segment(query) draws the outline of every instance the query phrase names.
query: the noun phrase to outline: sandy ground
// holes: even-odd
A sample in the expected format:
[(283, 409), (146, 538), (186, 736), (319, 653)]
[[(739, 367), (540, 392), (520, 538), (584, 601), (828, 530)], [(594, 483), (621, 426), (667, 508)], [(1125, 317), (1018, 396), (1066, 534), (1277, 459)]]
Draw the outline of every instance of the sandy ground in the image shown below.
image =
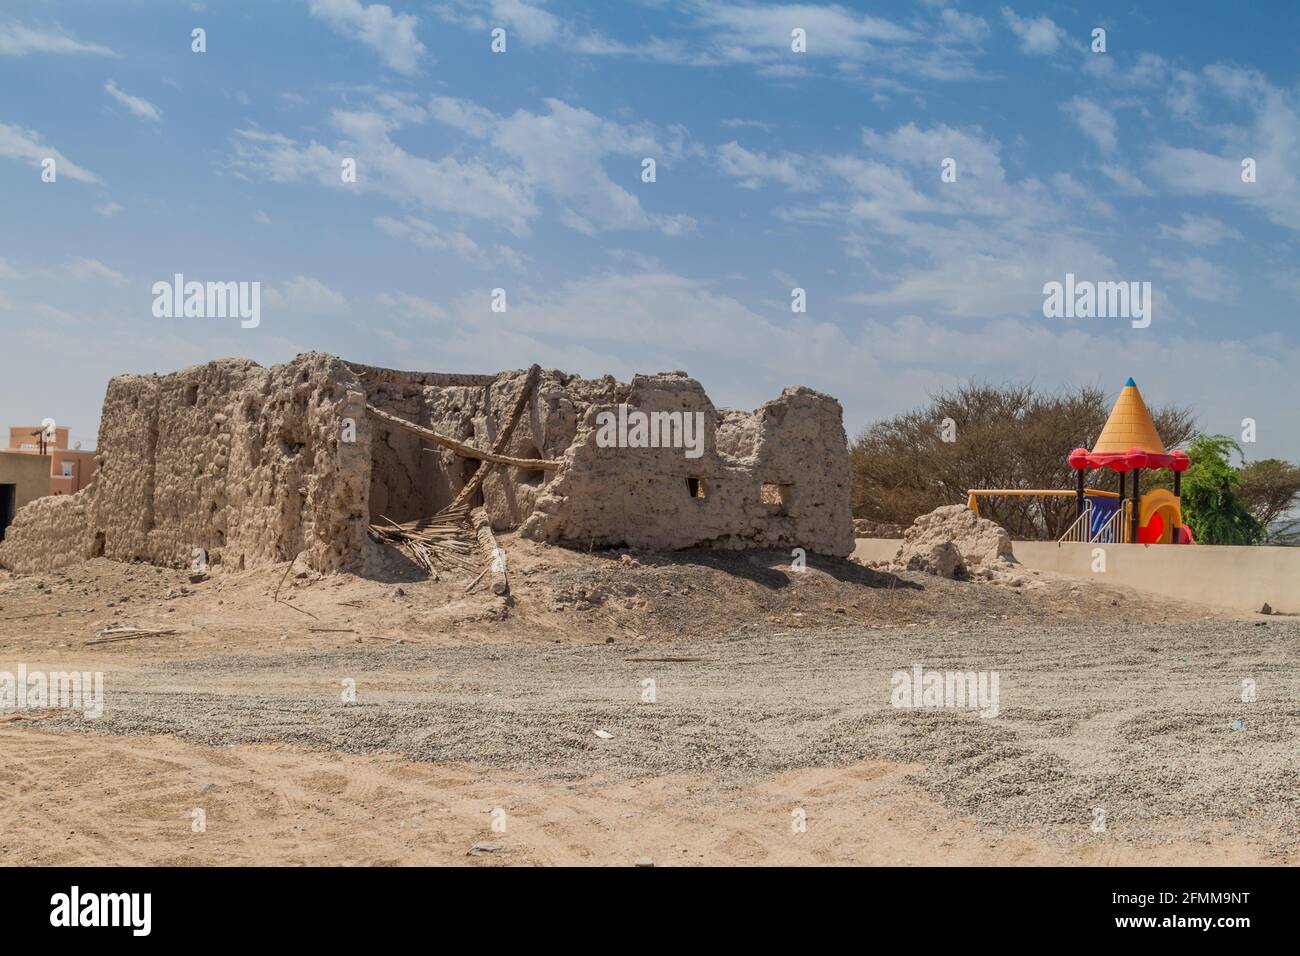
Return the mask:
[[(842, 562), (813, 560), (808, 571), (792, 574), (783, 555), (579, 555), (510, 541), (515, 600), (509, 608), (456, 580), (318, 578), (286, 568), (189, 584), (182, 572), (98, 561), (57, 574), (0, 578), (0, 670), (82, 668), (106, 673), (104, 717), (38, 710), (0, 716), (0, 861), (10, 864), (94, 863), (533, 864), (786, 864), (1234, 863), (1293, 864), (1300, 860), (1298, 620), (1244, 619), (1102, 586), (1028, 574), (1017, 588), (882, 574)], [(1000, 713), (989, 720), (968, 709), (899, 710), (890, 705), (890, 674), (914, 666), (1000, 673)], [(88, 646), (105, 625), (167, 625), (177, 634)], [(1242, 679), (1256, 681), (1257, 700), (1241, 701)], [(193, 811), (203, 810), (205, 832), (192, 831)], [(1094, 832), (1097, 807), (1106, 810), (1106, 830)], [(343, 701), (344, 682), (355, 682), (356, 702)], [(496, 848), (467, 856), (476, 841)]]

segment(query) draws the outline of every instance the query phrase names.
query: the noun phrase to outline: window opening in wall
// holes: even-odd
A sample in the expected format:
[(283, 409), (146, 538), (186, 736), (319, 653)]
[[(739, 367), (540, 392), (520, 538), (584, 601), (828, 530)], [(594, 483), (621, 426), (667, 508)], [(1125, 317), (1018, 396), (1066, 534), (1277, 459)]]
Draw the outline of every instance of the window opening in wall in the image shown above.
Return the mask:
[(793, 485), (769, 482), (765, 482), (761, 484), (760, 498), (763, 503), (775, 507), (778, 514), (786, 514)]

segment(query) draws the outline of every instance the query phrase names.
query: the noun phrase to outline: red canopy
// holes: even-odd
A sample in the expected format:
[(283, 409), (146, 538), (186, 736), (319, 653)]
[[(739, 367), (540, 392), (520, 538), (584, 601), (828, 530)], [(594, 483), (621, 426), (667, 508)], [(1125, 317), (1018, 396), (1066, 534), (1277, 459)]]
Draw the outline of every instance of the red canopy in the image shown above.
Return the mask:
[(1069, 459), (1070, 466), (1077, 470), (1108, 468), (1118, 473), (1124, 473), (1136, 469), (1156, 469), (1167, 468), (1177, 472), (1186, 471), (1190, 464), (1190, 459), (1184, 451), (1177, 450), (1170, 454), (1159, 454), (1145, 451), (1138, 448), (1131, 448), (1125, 452), (1094, 453), (1080, 447), (1070, 452)]

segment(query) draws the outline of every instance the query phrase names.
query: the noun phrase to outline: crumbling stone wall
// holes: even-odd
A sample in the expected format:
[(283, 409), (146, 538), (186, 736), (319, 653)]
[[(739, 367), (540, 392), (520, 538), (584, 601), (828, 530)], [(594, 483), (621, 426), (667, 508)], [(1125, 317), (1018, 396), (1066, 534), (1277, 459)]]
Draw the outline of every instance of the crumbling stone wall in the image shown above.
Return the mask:
[[(492, 448), (527, 376), (526, 370), (506, 372), (493, 376), (430, 375), (353, 365), (372, 405), (446, 436), (483, 448)], [(456, 496), (477, 466), (447, 449), (427, 447), (416, 435), (380, 425), (371, 449), (370, 514), (401, 522), (436, 513)], [(552, 370), (541, 371), (535, 392), (504, 453), (519, 458), (560, 458), (573, 441), (583, 414), (594, 403), (620, 400), (628, 391), (611, 377), (590, 380)], [(494, 467), (483, 485), (483, 501), (497, 531), (516, 528), (531, 514), (545, 479), (544, 473)]]
[(834, 399), (805, 387), (790, 388), (752, 413), (716, 410), (698, 382), (679, 373), (635, 376), (625, 402), (631, 410), (703, 414), (704, 454), (692, 460), (679, 447), (602, 447), (597, 435), (600, 412), (618, 412), (614, 406), (591, 406), (584, 415), (582, 427), (565, 455), (565, 466), (547, 486), (520, 532), (530, 538), (583, 546), (630, 546), (650, 549), (788, 547), (840, 556), (850, 554), (854, 544), (849, 503), (850, 472), (841, 406)]
[[(298, 557), (317, 571), (365, 568), (370, 547), (366, 529), (382, 515), (399, 522), (435, 514), (463, 487), (476, 466), (444, 448), (428, 449), (419, 438), (370, 419), (366, 403), (480, 448), (491, 448), (510, 413), (528, 372), (512, 371), (490, 376), (402, 372), (347, 363), (331, 355), (308, 353), (268, 369), (243, 359), (224, 359), (166, 375), (118, 376), (109, 383), (99, 432), (98, 482), (73, 497), (38, 500), (20, 511), (0, 548), (0, 566), (30, 572), (99, 556), (184, 565), (201, 548), (211, 565), (240, 570)], [(495, 467), (482, 486), (483, 503), (497, 530), (515, 529), (538, 540), (582, 546), (687, 547), (798, 547), (831, 555), (848, 555), (854, 545), (849, 503), (849, 464), (841, 408), (834, 399), (806, 388), (792, 388), (752, 413), (715, 409), (699, 384), (682, 373), (635, 376), (631, 385), (545, 370), (504, 453), (514, 457), (561, 460), (559, 473)], [(703, 454), (687, 459), (683, 448), (600, 447), (597, 417), (620, 406), (645, 410), (702, 415)]]
[[(241, 359), (226, 359), (160, 376), (121, 376), (109, 381), (98, 440), (99, 480), (73, 499), (80, 509), (52, 512), (44, 499), (21, 511), (0, 550), (0, 563), (17, 571), (68, 564), (96, 553), (115, 559), (189, 565), (196, 548), (206, 553), (208, 564), (246, 568), (291, 559), (302, 552), (309, 567), (334, 571), (356, 561), (365, 546), (369, 427), (364, 411), (364, 393), (355, 374), (335, 357), (312, 353), (270, 370)], [(343, 418), (356, 420), (357, 443), (340, 443)], [(50, 521), (60, 529), (51, 535)]]
[(87, 513), (92, 508), (96, 484), (73, 495), (50, 495), (31, 502), (18, 511), (0, 548), (0, 562), (14, 571), (33, 573), (79, 562), (94, 556), (95, 543)]

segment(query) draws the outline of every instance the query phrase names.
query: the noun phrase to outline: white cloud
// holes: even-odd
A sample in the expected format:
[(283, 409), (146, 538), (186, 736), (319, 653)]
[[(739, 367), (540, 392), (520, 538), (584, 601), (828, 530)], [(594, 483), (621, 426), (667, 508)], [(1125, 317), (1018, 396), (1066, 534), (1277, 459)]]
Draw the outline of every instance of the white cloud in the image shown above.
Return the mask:
[(1176, 289), (1202, 301), (1224, 303), (1232, 301), (1238, 293), (1238, 286), (1229, 272), (1222, 266), (1198, 256), (1192, 256), (1174, 261), (1163, 257), (1153, 257), (1150, 265)]
[(108, 80), (104, 86), (105, 91), (134, 115), (155, 122), (160, 122), (162, 118), (162, 111), (154, 104), (140, 97), (128, 94), (115, 84), (114, 80)]
[(430, 300), (406, 293), (382, 293), (376, 298), (379, 304), (394, 312), (403, 319), (421, 322), (440, 322), (448, 316), (445, 310)]
[(1176, 226), (1161, 223), (1158, 234), (1161, 238), (1175, 239), (1191, 245), (1202, 247), (1212, 246), (1228, 240), (1239, 240), (1243, 238), (1239, 231), (1217, 219), (1207, 216), (1196, 216), (1184, 213), (1181, 216), (1182, 222)]
[(1061, 45), (1065, 37), (1064, 31), (1045, 15), (1032, 19), (1019, 17), (1010, 7), (1003, 7), (1001, 11), (1006, 22), (1018, 39), (1020, 51), (1029, 55), (1049, 55), (1055, 53)]
[(310, 0), (310, 15), (324, 21), (339, 34), (356, 39), (377, 52), (386, 66), (402, 74), (410, 75), (416, 72), (425, 48), (416, 35), (418, 18), (410, 14), (395, 14), (389, 6), (382, 4), (365, 5), (358, 0)]
[(1063, 105), (1062, 109), (1071, 117), (1082, 132), (1095, 142), (1102, 151), (1108, 153), (1113, 152), (1117, 146), (1117, 123), (1113, 114), (1103, 106), (1091, 100), (1076, 96)]
[[(307, 179), (337, 188), (378, 192), (398, 201), (495, 223), (520, 236), (528, 233), (528, 221), (538, 215), (542, 196), (557, 202), (559, 222), (588, 235), (607, 230), (655, 229), (672, 236), (692, 229), (695, 222), (689, 217), (646, 212), (639, 197), (609, 176), (607, 162), (623, 165), (622, 181), (639, 184), (642, 157), (656, 158), (660, 166), (690, 153), (680, 130), (668, 130), (664, 136), (647, 126), (619, 124), (558, 100), (545, 100), (546, 112), (534, 113), (521, 109), (504, 117), (471, 102), (438, 96), (425, 109), (390, 97), (381, 102), (382, 111), (335, 111), (331, 121), (341, 140), (330, 147), (314, 141), (305, 145), (277, 133), (245, 128), (237, 133), (231, 167), (238, 173), (284, 183)], [(480, 144), (434, 160), (415, 155), (394, 144), (391, 134), (408, 122), (421, 122), (432, 117), (471, 134)], [(357, 183), (345, 185), (340, 178), (340, 164), (345, 157), (357, 159)]]
[(429, 107), (430, 115), (440, 122), (480, 139), (486, 138), (497, 124), (497, 117), (489, 110), (467, 100), (446, 96), (435, 96), (430, 102)]
[[(650, 36), (633, 42), (618, 40), (578, 25), (572, 16), (562, 20), (534, 0), (446, 0), (433, 8), (441, 19), (481, 34), (494, 27), (504, 27), (511, 41), (517, 37), (524, 45), (559, 44), (569, 53), (591, 56), (617, 56), (681, 65), (713, 67), (724, 65), (749, 67), (771, 78), (798, 78), (828, 66), (830, 76), (861, 78), (869, 73), (872, 86), (897, 92), (905, 88), (893, 77), (901, 73), (939, 80), (965, 80), (977, 75), (971, 60), (988, 33), (988, 24), (982, 18), (942, 8), (929, 18), (910, 16), (906, 25), (844, 5), (780, 4), (690, 0), (680, 5), (675, 22), (679, 34), (669, 38)], [(796, 27), (806, 31), (807, 53), (792, 54), (791, 31)]]
[(14, 22), (0, 23), (0, 56), (24, 56), (32, 53), (114, 55), (112, 50), (99, 44), (81, 42), (63, 32), (61, 28), (49, 30), (33, 28)]
[(269, 225), (271, 222), (271, 217), (264, 211), (259, 209), (254, 214), (254, 221), (261, 225)]
[(66, 159), (57, 149), (41, 144), (39, 133), (16, 126), (0, 123), (0, 157), (15, 159), (26, 162), (30, 165), (40, 169), (45, 159), (54, 159), (56, 174), (83, 182), (100, 183), (98, 176)]
[[(284, 183), (307, 180), (340, 190), (374, 191), (397, 201), (498, 223), (518, 235), (527, 231), (527, 220), (538, 212), (529, 190), (507, 170), (501, 172), (475, 160), (461, 160), (448, 156), (433, 160), (413, 155), (392, 142), (390, 132), (395, 126), (379, 113), (354, 113), (335, 111), (332, 120), (342, 139), (331, 148), (314, 141), (304, 145), (280, 134), (248, 129), (237, 131), (231, 167), (239, 174)], [(343, 159), (355, 159), (358, 171), (356, 183), (343, 183), (340, 173)]]
[[(1264, 215), (1270, 222), (1289, 229), (1300, 229), (1300, 172), (1295, 163), (1296, 146), (1300, 141), (1300, 102), (1293, 93), (1269, 85), (1257, 73), (1223, 67), (1207, 67), (1198, 85), (1230, 97), (1244, 125), (1207, 131), (1221, 140), (1217, 148), (1183, 147), (1160, 142), (1152, 150), (1148, 168), (1172, 193), (1195, 196), (1216, 195), (1232, 198)], [(1254, 161), (1256, 182), (1243, 182), (1243, 162), (1248, 158)]]
[(97, 204), (95, 207), (97, 213), (106, 218), (111, 218), (122, 212), (125, 209), (121, 205), (114, 201), (110, 201), (102, 204)]
[(547, 11), (524, 0), (491, 0), (491, 17), (496, 22), (508, 25), (528, 43), (539, 44), (551, 42), (561, 34), (562, 28), (561, 20)]
[(292, 314), (305, 315), (332, 315), (345, 314), (349, 308), (349, 302), (343, 294), (329, 287), (316, 278), (299, 275), (278, 286), (264, 288), (263, 293), (265, 307)]
[(752, 152), (742, 147), (734, 140), (717, 148), (718, 161), (724, 173), (736, 179), (742, 188), (756, 189), (765, 181), (774, 181), (794, 190), (810, 190), (816, 187), (816, 180), (804, 171), (799, 157), (789, 155), (774, 157), (761, 152)]
[(374, 218), (374, 225), (390, 237), (411, 243), (420, 248), (432, 251), (452, 253), (463, 258), (482, 261), (484, 257), (483, 249), (463, 232), (440, 230), (430, 222), (409, 215), (400, 220), (384, 216)]
[(75, 259), (65, 267), (65, 271), (74, 278), (83, 281), (101, 281), (120, 287), (128, 284), (125, 276), (96, 259), (80, 257)]
[(1138, 176), (1129, 170), (1112, 164), (1102, 164), (1096, 168), (1126, 195), (1139, 196), (1152, 196), (1153, 192)]
[(561, 219), (572, 228), (591, 235), (604, 230), (655, 228), (671, 236), (692, 230), (695, 221), (684, 215), (663, 216), (645, 212), (638, 197), (612, 179), (604, 167), (607, 156), (625, 164), (629, 174), (621, 177), (626, 182), (640, 182), (641, 158), (652, 157), (661, 165), (679, 156), (683, 145), (673, 140), (661, 144), (650, 127), (619, 124), (554, 98), (545, 100), (547, 112), (534, 114), (521, 109), (498, 121), (491, 136), (492, 146), (517, 162), (524, 180), (558, 200), (562, 206)]
[[(1002, 164), (1000, 144), (977, 127), (958, 129), (941, 124), (927, 129), (910, 123), (885, 133), (865, 129), (862, 139), (866, 154), (823, 157), (819, 167), (844, 185), (846, 195), (822, 200), (810, 207), (782, 209), (781, 216), (790, 222), (816, 222), (839, 230), (848, 255), (865, 263), (870, 287), (843, 297), (849, 303), (874, 306), (923, 306), (952, 317), (969, 320), (1041, 313), (1043, 284), (1069, 273), (1115, 275), (1116, 263), (1098, 248), (1090, 231), (1073, 225), (1072, 205), (1080, 186), (1072, 177), (1057, 177), (1050, 186), (1032, 177), (1013, 181)], [(945, 157), (957, 160), (957, 182), (942, 183), (939, 170)]]

